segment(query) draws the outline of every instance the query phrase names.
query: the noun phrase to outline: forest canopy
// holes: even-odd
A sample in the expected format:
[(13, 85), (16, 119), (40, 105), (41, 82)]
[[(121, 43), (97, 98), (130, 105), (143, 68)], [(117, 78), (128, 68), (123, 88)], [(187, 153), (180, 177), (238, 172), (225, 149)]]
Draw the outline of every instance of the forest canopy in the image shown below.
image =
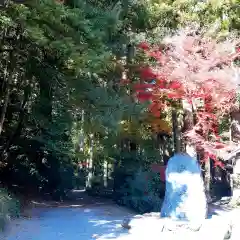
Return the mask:
[[(118, 1), (70, 0), (63, 1), (43, 0), (6, 2), (0, 7), (0, 79), (0, 157), (1, 183), (9, 187), (15, 185), (31, 193), (62, 192), (79, 186), (111, 188), (116, 192), (126, 191), (132, 195), (140, 175), (145, 171), (152, 176), (147, 191), (155, 194), (160, 183), (159, 175), (152, 171), (151, 166), (155, 164), (163, 165), (173, 153), (193, 144), (196, 152), (203, 159), (213, 158), (219, 163), (218, 154), (212, 149), (228, 148), (238, 141), (238, 120), (239, 42), (239, 0), (219, 1), (167, 1), (142, 0), (136, 1), (122, 0)], [(193, 107), (193, 103), (198, 97), (205, 110), (200, 109), (188, 112), (189, 104)], [(130, 177), (135, 180), (127, 180), (123, 190), (119, 190), (120, 180)], [(230, 138), (225, 133), (234, 127)], [(213, 93), (207, 95), (210, 89), (214, 89)], [(199, 40), (204, 35), (206, 42)], [(222, 50), (227, 46), (228, 52)], [(165, 42), (167, 35), (169, 43)]]

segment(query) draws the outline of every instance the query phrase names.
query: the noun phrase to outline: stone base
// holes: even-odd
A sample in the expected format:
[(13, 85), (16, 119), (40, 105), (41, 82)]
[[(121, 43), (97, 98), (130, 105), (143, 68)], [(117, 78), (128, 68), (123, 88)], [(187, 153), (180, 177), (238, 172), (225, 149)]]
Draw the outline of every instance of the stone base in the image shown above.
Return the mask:
[(219, 240), (230, 239), (230, 235), (232, 235), (228, 233), (231, 232), (230, 222), (226, 218), (222, 216), (214, 216), (210, 219), (206, 219), (202, 224), (194, 224), (190, 225), (187, 222), (175, 221), (160, 218), (159, 214), (153, 214), (150, 216), (137, 216), (131, 220), (129, 224), (131, 227), (129, 231), (130, 234), (129, 239), (143, 239), (160, 240), (158, 239), (167, 240), (206, 240), (204, 239)]

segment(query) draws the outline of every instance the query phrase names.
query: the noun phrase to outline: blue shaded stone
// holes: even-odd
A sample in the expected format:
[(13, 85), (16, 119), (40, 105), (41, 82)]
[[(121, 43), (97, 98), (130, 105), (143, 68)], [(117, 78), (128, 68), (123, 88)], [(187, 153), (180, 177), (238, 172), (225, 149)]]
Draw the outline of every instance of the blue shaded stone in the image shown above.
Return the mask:
[(206, 219), (207, 209), (207, 204), (203, 181), (200, 167), (196, 159), (189, 156), (188, 154), (181, 153), (179, 154), (175, 154), (168, 162), (166, 170), (166, 187), (165, 196), (161, 211), (161, 217), (165, 218), (169, 218), (173, 220), (189, 221), (194, 222), (200, 222)]

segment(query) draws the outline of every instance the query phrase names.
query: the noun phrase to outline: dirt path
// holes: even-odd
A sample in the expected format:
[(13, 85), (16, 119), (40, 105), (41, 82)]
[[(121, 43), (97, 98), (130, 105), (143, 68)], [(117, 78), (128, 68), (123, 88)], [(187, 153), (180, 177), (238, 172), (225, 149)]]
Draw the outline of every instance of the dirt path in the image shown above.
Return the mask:
[[(60, 203), (53, 201), (49, 202), (37, 200), (32, 201), (32, 204), (26, 209), (22, 217), (13, 221), (7, 231), (0, 235), (0, 240), (45, 240), (49, 239), (54, 240), (90, 240), (94, 239), (103, 240), (124, 240), (147, 239), (150, 229), (153, 228), (156, 232), (154, 239), (159, 239), (159, 222), (156, 226), (150, 221), (143, 222), (143, 227), (139, 226), (142, 232), (143, 233), (136, 235), (122, 228), (121, 224), (123, 219), (127, 217), (133, 217), (135, 213), (122, 207), (119, 207), (110, 200), (88, 196), (84, 191), (74, 191), (72, 197), (73, 201), (69, 201)], [(237, 225), (235, 229), (235, 233), (232, 240), (239, 240), (239, 233)], [(223, 210), (226, 214), (228, 211), (214, 207), (216, 213), (222, 214)], [(239, 211), (234, 213), (239, 220), (240, 213)], [(150, 233), (154, 235), (152, 231)]]
[(0, 240), (44, 240), (48, 239), (55, 240), (79, 240), (102, 239), (115, 239), (129, 233), (121, 227), (122, 220), (126, 217), (134, 216), (134, 213), (122, 207), (117, 206), (112, 201), (100, 198), (90, 197), (83, 191), (75, 191), (72, 196), (73, 200), (61, 203), (52, 201), (45, 201), (33, 200), (31, 204), (24, 210), (22, 217), (13, 221), (4, 233), (0, 235)]
[(72, 207), (84, 207), (90, 205), (100, 205), (113, 204), (113, 201), (109, 199), (98, 197), (89, 196), (85, 191), (84, 189), (80, 190), (75, 190), (71, 191), (68, 195), (68, 198), (71, 200), (61, 201), (48, 201), (40, 199), (36, 199), (32, 200), (30, 205), (34, 206), (35, 207)]

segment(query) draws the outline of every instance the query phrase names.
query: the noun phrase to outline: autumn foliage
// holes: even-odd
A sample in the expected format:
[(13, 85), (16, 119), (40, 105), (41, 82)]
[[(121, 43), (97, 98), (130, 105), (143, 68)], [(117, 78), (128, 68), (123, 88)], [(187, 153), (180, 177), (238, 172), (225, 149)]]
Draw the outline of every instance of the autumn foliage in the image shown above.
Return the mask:
[(193, 127), (184, 133), (185, 138), (197, 147), (205, 152), (205, 158), (210, 156), (214, 159), (216, 154), (216, 150), (227, 147), (227, 143), (223, 143), (218, 133), (218, 123), (220, 118), (228, 114), (236, 107), (236, 100), (238, 84), (237, 73), (238, 69), (234, 66), (234, 61), (240, 56), (240, 52), (236, 47), (236, 42), (230, 39), (223, 42), (218, 42), (212, 39), (192, 34), (182, 31), (181, 33), (164, 40), (162, 46), (150, 46), (145, 42), (138, 45), (138, 49), (149, 57), (153, 63), (139, 68), (140, 82), (134, 85), (135, 95), (140, 102), (149, 101), (149, 110), (153, 116), (160, 117), (161, 113), (170, 107), (174, 107), (177, 104), (184, 108), (183, 102), (187, 102), (194, 110), (196, 114), (196, 121)]

